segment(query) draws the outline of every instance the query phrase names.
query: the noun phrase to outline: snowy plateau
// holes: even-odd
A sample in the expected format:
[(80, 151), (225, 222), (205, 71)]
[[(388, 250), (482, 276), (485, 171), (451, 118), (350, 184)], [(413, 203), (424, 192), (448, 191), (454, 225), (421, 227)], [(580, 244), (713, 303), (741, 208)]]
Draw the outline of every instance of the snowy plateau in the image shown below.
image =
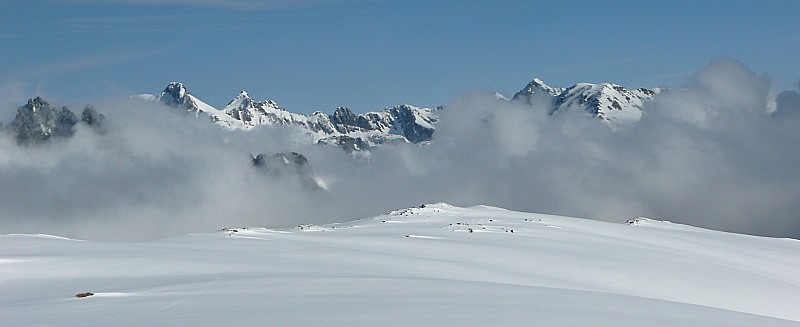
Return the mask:
[(464, 208), (439, 203), (395, 211), (368, 219), (325, 225), (305, 225), (279, 230), (243, 227), (227, 228), (217, 232), (138, 242), (108, 242), (84, 241), (45, 235), (0, 235), (0, 326), (528, 326), (800, 326), (800, 244), (797, 240), (760, 237), (714, 231), (640, 217), (621, 224), (566, 217), (510, 211), (493, 207), (479, 206)]

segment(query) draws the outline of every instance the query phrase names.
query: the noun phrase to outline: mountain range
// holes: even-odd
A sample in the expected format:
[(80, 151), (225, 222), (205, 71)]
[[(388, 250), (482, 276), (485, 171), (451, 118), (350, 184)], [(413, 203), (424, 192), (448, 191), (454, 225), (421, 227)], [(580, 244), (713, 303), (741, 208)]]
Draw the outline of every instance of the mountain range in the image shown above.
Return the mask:
[(346, 107), (339, 107), (330, 115), (318, 111), (308, 115), (290, 112), (279, 106), (274, 100), (254, 101), (246, 91), (242, 91), (222, 109), (215, 108), (189, 93), (185, 85), (178, 82), (172, 82), (158, 95), (143, 94), (134, 97), (148, 101), (156, 101), (172, 107), (181, 108), (193, 113), (197, 116), (207, 116), (216, 124), (229, 129), (249, 129), (261, 126), (294, 126), (302, 129), (309, 138), (310, 143), (340, 146), (351, 151), (365, 150), (372, 146), (394, 142), (425, 143), (431, 140), (438, 117), (437, 111), (442, 108), (422, 108), (404, 104), (376, 112), (356, 114)]
[[(242, 91), (220, 110), (189, 93), (185, 85), (178, 82), (171, 82), (158, 95), (142, 94), (132, 98), (182, 109), (199, 117), (207, 117), (217, 125), (233, 130), (245, 130), (269, 126), (291, 126), (301, 131), (308, 143), (339, 146), (349, 153), (362, 153), (369, 155), (368, 148), (397, 142), (417, 144), (426, 144), (432, 141), (439, 114), (446, 107), (426, 108), (404, 104), (374, 112), (356, 114), (346, 107), (338, 107), (331, 115), (318, 111), (308, 115), (291, 112), (281, 107), (274, 100), (255, 101), (246, 91)], [(598, 118), (613, 128), (638, 121), (641, 117), (644, 104), (660, 93), (661, 89), (648, 89), (642, 88), (630, 90), (618, 85), (607, 83), (597, 84), (579, 83), (567, 88), (558, 88), (549, 86), (539, 79), (534, 79), (510, 99), (497, 93), (496, 100), (515, 102), (531, 106), (531, 110), (547, 110), (548, 114), (555, 115), (569, 111), (579, 111)], [(42, 143), (53, 137), (70, 137), (74, 132), (75, 125), (80, 122), (101, 133), (105, 116), (99, 113), (90, 105), (86, 105), (79, 121), (74, 113), (66, 107), (57, 109), (38, 96), (17, 109), (17, 115), (10, 125), (2, 129), (16, 136), (17, 142), (22, 145)], [(277, 153), (272, 155), (252, 154), (253, 166), (275, 178), (297, 178), (302, 185), (312, 190), (325, 188), (314, 175), (306, 158), (299, 153)]]
[[(349, 152), (363, 151), (375, 146), (397, 142), (423, 144), (431, 142), (440, 113), (446, 107), (427, 108), (403, 104), (377, 111), (356, 114), (347, 107), (337, 107), (331, 115), (318, 111), (309, 115), (291, 112), (281, 107), (273, 100), (255, 101), (246, 91), (242, 91), (220, 110), (191, 94), (183, 83), (171, 82), (158, 95), (148, 94), (134, 95), (133, 99), (159, 103), (188, 111), (198, 117), (205, 116), (217, 125), (233, 130), (244, 130), (266, 126), (292, 126), (300, 130), (308, 143), (339, 146)], [(598, 119), (615, 128), (641, 120), (643, 105), (664, 91), (659, 88), (646, 88), (630, 89), (611, 83), (578, 83), (570, 87), (553, 87), (535, 78), (510, 99), (498, 93), (495, 97), (500, 101), (515, 102), (531, 106), (533, 110), (545, 110), (551, 115), (572, 111), (583, 112)], [(70, 136), (73, 127), (78, 120), (66, 106), (60, 110), (53, 108), (43, 99), (37, 97), (18, 109), (17, 116), (7, 129), (16, 134), (19, 142), (42, 141), (52, 136)], [(104, 117), (88, 105), (81, 117), (83, 122), (98, 125)]]
[[(147, 101), (154, 101), (191, 112), (198, 116), (206, 116), (218, 125), (231, 129), (249, 129), (264, 126), (294, 126), (301, 129), (310, 143), (341, 146), (348, 151), (361, 151), (377, 145), (398, 142), (425, 144), (432, 140), (439, 114), (446, 107), (427, 108), (403, 104), (378, 111), (356, 114), (346, 107), (337, 107), (331, 115), (318, 111), (308, 115), (291, 112), (279, 106), (274, 100), (255, 101), (246, 91), (242, 91), (220, 110), (189, 93), (186, 86), (179, 82), (171, 82), (158, 95), (142, 94), (133, 97)], [(526, 104), (538, 110), (547, 110), (551, 116), (569, 111), (579, 111), (598, 118), (612, 127), (618, 127), (638, 121), (641, 117), (644, 104), (663, 91), (658, 88), (648, 89), (644, 88), (630, 89), (612, 83), (579, 83), (567, 88), (552, 87), (535, 78), (510, 99), (499, 94), (497, 98), (501, 101), (512, 101)]]

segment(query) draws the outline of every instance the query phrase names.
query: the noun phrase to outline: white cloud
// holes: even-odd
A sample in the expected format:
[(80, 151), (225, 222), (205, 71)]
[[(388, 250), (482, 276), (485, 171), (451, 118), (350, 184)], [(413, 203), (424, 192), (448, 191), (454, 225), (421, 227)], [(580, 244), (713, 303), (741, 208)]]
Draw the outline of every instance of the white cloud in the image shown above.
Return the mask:
[[(724, 60), (698, 72), (690, 85), (664, 94), (646, 108), (642, 121), (628, 129), (616, 131), (581, 113), (547, 116), (544, 109), (496, 100), (492, 92), (473, 92), (461, 96), (443, 111), (431, 146), (402, 145), (374, 149), (369, 163), (353, 159), (337, 148), (300, 145), (291, 141), (281, 129), (265, 128), (249, 132), (228, 132), (205, 121), (168, 108), (115, 101), (94, 104), (108, 116), (108, 134), (99, 137), (88, 130), (79, 130), (73, 139), (43, 148), (19, 148), (10, 137), (0, 138), (0, 232), (42, 232), (80, 237), (121, 239), (153, 237), (247, 225), (275, 227), (362, 218), (399, 208), (440, 201), (461, 205), (486, 204), (520, 210), (560, 214), (615, 221), (644, 216), (726, 230), (771, 235), (800, 237), (799, 205), (795, 199), (800, 198), (800, 134), (797, 116), (778, 118), (766, 112), (770, 81), (749, 71), (737, 61)], [(317, 176), (325, 180), (330, 192), (310, 192), (291, 182), (282, 182), (263, 177), (250, 167), (249, 154), (294, 151), (306, 154)]]

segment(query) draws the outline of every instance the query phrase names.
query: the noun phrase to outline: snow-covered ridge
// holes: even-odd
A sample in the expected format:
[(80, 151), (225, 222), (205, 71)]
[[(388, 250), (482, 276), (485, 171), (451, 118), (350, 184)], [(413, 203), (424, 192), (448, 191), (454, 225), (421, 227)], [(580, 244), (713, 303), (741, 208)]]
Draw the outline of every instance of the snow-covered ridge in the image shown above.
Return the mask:
[[(442, 108), (423, 108), (404, 104), (380, 111), (356, 114), (346, 107), (339, 107), (331, 115), (318, 111), (308, 115), (293, 113), (281, 107), (273, 100), (255, 101), (246, 91), (242, 91), (222, 109), (215, 108), (189, 93), (185, 85), (178, 82), (171, 82), (158, 96), (145, 94), (134, 96), (133, 98), (146, 101), (157, 101), (170, 106), (183, 108), (198, 115), (206, 115), (215, 123), (230, 129), (249, 129), (261, 126), (292, 126), (300, 130), (310, 143), (340, 146), (349, 151), (365, 150), (372, 146), (394, 142), (420, 143), (424, 144), (431, 141), (439, 118), (438, 111)], [(494, 97), (499, 101), (521, 101), (530, 105), (545, 108), (550, 114), (578, 110), (599, 118), (614, 127), (637, 121), (642, 117), (642, 107), (662, 90), (657, 88), (651, 89), (642, 88), (630, 90), (616, 84), (606, 83), (599, 84), (579, 83), (567, 88), (552, 87), (536, 77), (510, 100), (498, 92)]]
[(0, 296), (0, 314), (7, 325), (19, 326), (56, 324), (169, 326), (179, 324), (232, 325), (261, 325), (266, 321), (279, 325), (405, 326), (409, 325), (508, 326), (531, 325), (568, 326), (800, 326), (800, 313), (795, 309), (800, 297), (799, 261), (800, 242), (712, 231), (683, 225), (679, 228), (661, 228), (670, 223), (639, 219), (639, 226), (559, 216), (519, 212), (484, 206), (464, 208), (442, 203), (398, 210), (371, 218), (325, 225), (301, 225), (290, 229), (226, 228), (218, 232), (134, 243), (82, 242), (38, 236), (0, 235), (0, 265), (4, 290)]
[(640, 88), (631, 90), (616, 84), (608, 83), (595, 84), (589, 83), (579, 83), (567, 88), (557, 88), (549, 86), (536, 77), (524, 88), (515, 94), (512, 99), (522, 101), (530, 105), (538, 105), (547, 108), (550, 114), (567, 111), (578, 110), (586, 112), (614, 126), (635, 122), (641, 119), (643, 107), (647, 101), (650, 101), (663, 90), (659, 88), (648, 89)]
[(433, 125), (439, 119), (435, 108), (422, 108), (404, 104), (379, 111), (355, 115), (350, 109), (343, 107), (337, 108), (330, 116), (319, 111), (309, 115), (294, 113), (280, 107), (274, 100), (254, 101), (246, 91), (242, 91), (222, 109), (216, 109), (190, 94), (182, 83), (172, 81), (158, 96), (138, 95), (137, 99), (157, 101), (170, 106), (183, 108), (198, 115), (204, 114), (217, 124), (230, 129), (247, 129), (263, 126), (293, 126), (302, 130), (312, 143), (339, 145), (350, 150), (362, 150), (378, 144), (396, 141), (414, 143), (422, 143), (430, 141), (433, 133)]

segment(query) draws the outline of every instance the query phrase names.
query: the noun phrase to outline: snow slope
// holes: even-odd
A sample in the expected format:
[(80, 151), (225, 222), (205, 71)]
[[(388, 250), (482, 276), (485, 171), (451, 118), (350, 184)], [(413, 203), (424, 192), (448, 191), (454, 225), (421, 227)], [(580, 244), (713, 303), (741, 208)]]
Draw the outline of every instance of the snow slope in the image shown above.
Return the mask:
[[(438, 204), (403, 210), (355, 222), (318, 226), (305, 224), (293, 229), (234, 228), (212, 233), (133, 243), (109, 243), (72, 240), (44, 235), (0, 235), (0, 321), (7, 326), (75, 325), (86, 326), (264, 325), (285, 326), (410, 326), (800, 326), (800, 242), (719, 232), (641, 218), (622, 224), (518, 212), (483, 206), (464, 208)], [(75, 299), (74, 294), (93, 291), (93, 296)]]
[(513, 100), (523, 101), (529, 105), (547, 108), (550, 114), (571, 111), (582, 111), (600, 119), (613, 127), (617, 127), (640, 121), (642, 114), (642, 109), (646, 102), (650, 101), (664, 90), (657, 88), (650, 89), (642, 88), (628, 90), (622, 86), (610, 83), (593, 84), (589, 83), (579, 83), (567, 88), (555, 88), (548, 85), (538, 78), (534, 79), (513, 96)]

